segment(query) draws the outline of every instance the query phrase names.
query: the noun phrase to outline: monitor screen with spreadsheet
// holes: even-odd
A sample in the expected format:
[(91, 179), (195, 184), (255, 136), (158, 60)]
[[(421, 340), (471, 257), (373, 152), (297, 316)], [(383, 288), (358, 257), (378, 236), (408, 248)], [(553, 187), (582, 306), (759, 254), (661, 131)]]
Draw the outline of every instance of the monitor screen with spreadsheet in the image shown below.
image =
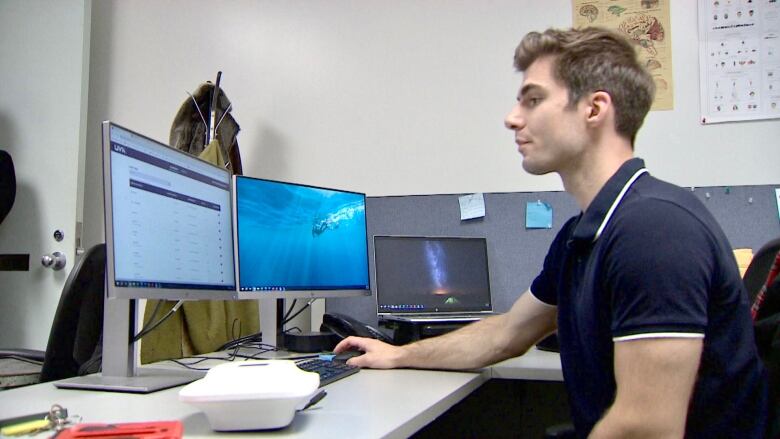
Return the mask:
[(234, 271), (230, 172), (111, 122), (103, 122), (104, 188), (108, 289), (108, 296), (122, 298), (210, 299), (236, 297), (236, 287)]

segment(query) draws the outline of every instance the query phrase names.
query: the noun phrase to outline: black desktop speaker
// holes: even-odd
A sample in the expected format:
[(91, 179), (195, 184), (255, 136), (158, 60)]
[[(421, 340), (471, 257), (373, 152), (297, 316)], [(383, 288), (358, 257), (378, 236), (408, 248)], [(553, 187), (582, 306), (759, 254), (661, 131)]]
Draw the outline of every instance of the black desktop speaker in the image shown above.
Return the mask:
[(0, 224), (2, 222), (10, 211), (15, 199), (16, 191), (16, 182), (14, 166), (11, 156), (6, 151), (0, 150)]

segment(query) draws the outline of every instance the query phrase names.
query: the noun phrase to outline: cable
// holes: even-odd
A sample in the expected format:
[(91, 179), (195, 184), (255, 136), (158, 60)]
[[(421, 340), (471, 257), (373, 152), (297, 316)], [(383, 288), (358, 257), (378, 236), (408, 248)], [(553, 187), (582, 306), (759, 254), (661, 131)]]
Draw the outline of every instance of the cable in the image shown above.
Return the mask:
[(259, 341), (255, 341), (257, 342), (253, 342), (243, 343), (238, 345), (239, 348), (250, 349), (255, 349), (267, 351), (276, 351), (277, 349), (276, 347)]
[[(257, 356), (270, 352), (274, 352), (278, 350), (276, 347), (259, 341), (253, 341), (255, 342), (241, 343), (236, 345), (235, 349), (231, 354), (232, 358), (236, 358), (254, 359), (259, 357)], [(255, 349), (259, 351), (252, 354), (248, 354), (240, 353), (239, 350), (243, 348), (246, 349)]]
[(227, 342), (218, 348), (217, 347), (217, 351), (222, 351), (229, 350), (248, 342), (258, 341), (262, 341), (262, 331), (257, 333), (251, 334), (231, 340)]
[[(261, 342), (262, 338), (262, 332), (258, 332), (258, 333), (247, 335), (227, 342), (218, 348), (217, 351), (224, 351), (234, 349), (241, 347), (247, 347), (245, 343), (251, 343), (256, 341)], [(282, 319), (281, 325), (285, 325), (296, 317), (312, 304), (317, 299), (311, 299), (300, 309), (290, 316), (298, 299), (294, 299), (290, 307), (285, 314)], [(291, 328), (286, 331), (287, 332), (296, 328)]]
[(28, 363), (35, 365), (42, 365), (43, 363), (44, 362), (16, 355), (0, 355), (0, 358), (5, 358), (12, 359)]
[[(144, 327), (138, 334), (134, 336), (131, 342), (132, 343), (136, 342), (149, 333), (155, 329), (174, 314), (184, 302), (184, 300), (179, 300), (168, 312), (167, 314), (162, 317), (157, 321), (150, 325), (147, 323)], [(156, 312), (156, 310), (153, 314), (153, 317)]]
[[(203, 368), (193, 367), (196, 365), (204, 361), (209, 360), (216, 360), (228, 362), (232, 361), (232, 359), (227, 359), (219, 357), (187, 357), (180, 359), (169, 359), (166, 361), (170, 361), (188, 369), (192, 370), (203, 371), (209, 371), (210, 367)], [(197, 360), (193, 362), (186, 363), (180, 360), (184, 360), (186, 358), (196, 358)]]
[[(143, 333), (143, 329), (149, 326), (150, 322), (154, 319), (161, 308), (163, 303), (164, 303), (164, 300), (157, 300), (157, 302), (151, 314), (143, 325), (142, 331)], [(137, 341), (135, 338), (131, 343)]]
[(241, 356), (242, 358), (251, 359), (267, 359), (265, 358), (261, 358), (260, 356), (269, 352), (273, 352), (277, 350), (276, 348), (272, 348), (274, 349), (270, 349), (262, 350), (252, 355), (246, 356)]
[[(234, 339), (240, 337), (241, 331), (242, 330), (241, 325), (242, 321), (238, 318), (234, 318), (234, 319), (231, 325), (231, 337)], [(238, 331), (236, 331), (236, 324), (238, 324)]]
[(282, 322), (282, 325), (284, 325), (295, 318), (296, 317), (311, 305), (316, 299), (311, 299), (303, 307), (291, 316), (288, 318), (284, 318)]
[(297, 299), (293, 299), (293, 300), (288, 310), (284, 315), (282, 319), (284, 323), (288, 318), (292, 312), (294, 308), (297, 303)]

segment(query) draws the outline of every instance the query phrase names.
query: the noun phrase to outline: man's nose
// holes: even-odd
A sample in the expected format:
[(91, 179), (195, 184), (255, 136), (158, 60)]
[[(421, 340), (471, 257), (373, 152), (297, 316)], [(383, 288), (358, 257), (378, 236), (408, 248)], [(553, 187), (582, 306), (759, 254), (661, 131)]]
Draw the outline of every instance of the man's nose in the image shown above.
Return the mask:
[(506, 128), (512, 130), (519, 130), (524, 122), (522, 116), (520, 113), (519, 103), (518, 105), (517, 103), (507, 115), (504, 122)]

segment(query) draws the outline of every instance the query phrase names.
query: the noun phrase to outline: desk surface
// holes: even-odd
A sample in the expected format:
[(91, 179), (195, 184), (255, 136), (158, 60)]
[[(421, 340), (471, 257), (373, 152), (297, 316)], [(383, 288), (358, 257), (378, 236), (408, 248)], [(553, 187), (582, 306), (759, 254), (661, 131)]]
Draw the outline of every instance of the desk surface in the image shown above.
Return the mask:
[(491, 378), (504, 379), (538, 380), (545, 381), (563, 381), (563, 377), (559, 353), (543, 351), (534, 348), (524, 355), (519, 357), (512, 358), (496, 364), (490, 367)]
[[(280, 436), (297, 438), (342, 436), (352, 438), (407, 437), (429, 423), (480, 386), (489, 378), (542, 379), (546, 376), (554, 376), (556, 367), (555, 354), (532, 350), (522, 358), (512, 359), (481, 371), (455, 372), (403, 369), (393, 370), (362, 370), (356, 374), (326, 386), (327, 396), (315, 406), (296, 415), (291, 425), (279, 431), (263, 432), (263, 436)], [(203, 414), (193, 407), (178, 401), (179, 387), (146, 395), (57, 389), (51, 382), (0, 392), (0, 418), (5, 418), (46, 411), (55, 403), (67, 408), (71, 415), (81, 415), (83, 422), (135, 422), (155, 420), (182, 420), (186, 437), (215, 436)], [(553, 369), (544, 372), (544, 364)], [(556, 366), (560, 374), (559, 360)]]
[(38, 383), (40, 377), (41, 365), (14, 358), (0, 358), (0, 389), (5, 389)]

